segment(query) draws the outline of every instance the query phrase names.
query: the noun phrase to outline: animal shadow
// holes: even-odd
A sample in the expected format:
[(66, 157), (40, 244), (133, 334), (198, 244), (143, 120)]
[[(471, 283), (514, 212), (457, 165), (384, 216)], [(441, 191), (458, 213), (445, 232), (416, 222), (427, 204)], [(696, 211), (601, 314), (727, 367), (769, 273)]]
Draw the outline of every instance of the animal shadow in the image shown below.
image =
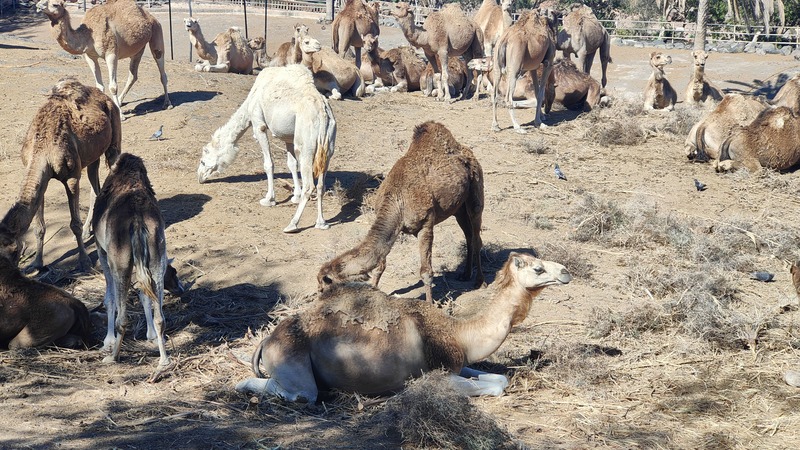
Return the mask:
[(168, 198), (158, 200), (158, 205), (162, 213), (166, 227), (178, 223), (196, 216), (203, 211), (204, 204), (208, 202), (212, 197), (204, 194), (178, 194)]
[[(175, 92), (169, 92), (170, 100), (174, 108), (186, 103), (201, 101), (207, 101), (213, 99), (218, 93), (214, 91), (179, 91)], [(127, 110), (123, 110), (123, 114), (134, 116), (144, 115), (144, 114), (163, 110), (163, 95), (158, 97), (138, 103), (133, 109)], [(127, 102), (126, 105), (127, 106), (134, 102)]]
[(793, 72), (779, 73), (775, 79), (771, 78), (767, 80), (753, 79), (751, 83), (734, 80), (727, 80), (725, 82), (741, 86), (743, 87), (740, 89), (734, 88), (727, 91), (746, 94), (750, 94), (756, 96), (762, 96), (770, 100), (772, 100), (783, 86), (794, 74)]

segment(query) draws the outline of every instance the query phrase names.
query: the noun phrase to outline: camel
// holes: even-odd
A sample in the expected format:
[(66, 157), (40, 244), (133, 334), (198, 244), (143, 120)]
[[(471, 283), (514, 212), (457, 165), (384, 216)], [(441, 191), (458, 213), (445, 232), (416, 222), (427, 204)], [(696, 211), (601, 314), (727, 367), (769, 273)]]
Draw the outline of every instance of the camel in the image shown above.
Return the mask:
[(705, 77), (704, 72), (705, 63), (709, 55), (704, 51), (693, 50), (691, 53), (694, 61), (692, 68), (692, 74), (686, 89), (685, 99), (688, 105), (693, 105), (704, 104), (710, 100), (714, 102), (718, 102), (722, 100), (723, 96), (719, 89), (711, 84)]
[(232, 27), (217, 35), (211, 43), (207, 42), (203, 36), (199, 21), (194, 18), (184, 18), (184, 25), (189, 34), (189, 39), (202, 62), (194, 67), (197, 72), (214, 72), (248, 74), (252, 74), (254, 57), (253, 52), (238, 27)]
[(693, 126), (686, 139), (684, 148), (687, 156), (690, 160), (705, 162), (711, 159), (718, 159), (721, 145), (735, 128), (749, 124), (768, 106), (761, 98), (738, 94), (726, 94), (718, 105), (709, 113)]
[[(480, 28), (466, 16), (459, 5), (455, 3), (448, 4), (440, 10), (431, 12), (426, 19), (421, 30), (416, 26), (413, 11), (408, 3), (400, 2), (393, 5), (391, 13), (396, 19), (405, 36), (411, 45), (422, 49), (429, 62), (433, 65), (434, 73), (441, 73), (442, 78), (441, 85), (449, 85), (448, 64), (444, 64), (450, 57), (463, 56), (466, 61), (483, 56), (483, 36)], [(439, 93), (438, 100), (451, 100), (450, 90), (442, 89)], [(471, 85), (472, 73), (467, 71), (467, 85)]]
[[(400, 391), (408, 379), (442, 368), (449, 371), (452, 382), (465, 395), (501, 395), (508, 381), (503, 375), (491, 375), (466, 367), (489, 356), (499, 348), (513, 327), (523, 322), (529, 314), (533, 301), (545, 287), (570, 283), (572, 277), (562, 264), (541, 260), (530, 254), (512, 252), (486, 294), (481, 295), (481, 307), (452, 317), (432, 304), (411, 299), (391, 297), (369, 285), (350, 283), (332, 286), (305, 310), (280, 322), (273, 332), (259, 344), (252, 357), (252, 367), (257, 377), (237, 383), (236, 390), (241, 392), (276, 395), (289, 401), (315, 402), (320, 390), (336, 389), (364, 394), (382, 394)], [(262, 364), (271, 378), (263, 378)]]
[(299, 43), (303, 55), (302, 64), (312, 71), (315, 85), (321, 93), (329, 93), (330, 98), (336, 100), (342, 100), (345, 94), (355, 97), (363, 97), (365, 89), (365, 83), (360, 71), (352, 62), (343, 59), (329, 48), (323, 48), (319, 41), (309, 36), (304, 36)]
[(800, 74), (796, 74), (784, 84), (773, 99), (772, 104), (776, 106), (784, 106), (788, 107), (797, 113), (800, 113)]
[(356, 66), (360, 69), (362, 62), (361, 48), (363, 47), (366, 36), (376, 37), (380, 34), (378, 13), (379, 9), (377, 2), (370, 5), (364, 0), (345, 0), (344, 5), (335, 18), (332, 25), (333, 50), (343, 57), (351, 45), (354, 49)]
[(495, 0), (483, 0), (482, 4), (473, 18), (473, 20), (480, 29), (483, 35), (483, 47), (485, 56), (489, 56), (493, 54), (493, 49), (497, 41), (505, 30), (512, 25), (513, 19), (511, 14), (512, 0), (502, 0), (499, 6)]
[(281, 44), (278, 49), (273, 55), (269, 64), (270, 67), (280, 67), (292, 64), (299, 64), (302, 60), (302, 53), (300, 49), (300, 38), (308, 35), (309, 29), (306, 25), (297, 22), (294, 26), (294, 33), (291, 41)]
[(651, 52), (650, 57), (650, 64), (654, 71), (649, 78), (644, 93), (644, 110), (664, 109), (668, 111), (672, 111), (677, 101), (677, 94), (665, 76), (664, 66), (672, 63), (671, 57), (660, 52)]
[(148, 340), (157, 342), (160, 354), (159, 369), (165, 368), (170, 361), (166, 351), (164, 332), (164, 317), (162, 308), (165, 276), (168, 264), (166, 255), (165, 224), (143, 162), (141, 158), (124, 152), (112, 167), (96, 202), (96, 213), (92, 221), (95, 234), (99, 259), (106, 283), (104, 302), (108, 319), (103, 351), (111, 353), (104, 358), (104, 362), (114, 362), (118, 360), (127, 320), (126, 313), (127, 296), (133, 274), (139, 286), (139, 298), (142, 303), (146, 319)]
[(382, 72), (390, 72), (392, 76), (392, 85), (391, 92), (410, 92), (420, 90), (420, 80), (422, 73), (426, 67), (425, 61), (420, 58), (412, 48), (407, 46), (400, 46), (380, 53), (380, 63)]
[(790, 108), (782, 106), (763, 110), (749, 125), (734, 130), (721, 146), (719, 159), (715, 169), (719, 172), (731, 171), (743, 167), (752, 173), (759, 171), (764, 168), (780, 171), (787, 170), (797, 165), (800, 160), (800, 116)]
[[(451, 57), (448, 61), (448, 71), (450, 75), (448, 79), (448, 87), (451, 97), (457, 97), (461, 99), (469, 95), (470, 86), (467, 83), (467, 66), (462, 58), (458, 57)], [(429, 96), (438, 97), (442, 87), (441, 78), (441, 74), (435, 74), (432, 66), (429, 62), (420, 78), (420, 85), (424, 96)]]
[(391, 73), (385, 67), (381, 67), (380, 60), (380, 54), (384, 51), (379, 47), (378, 38), (372, 35), (368, 35), (363, 37), (363, 46), (364, 52), (361, 57), (361, 63), (359, 67), (362, 77), (367, 85), (373, 85), (373, 90), (377, 87), (382, 87), (386, 84), (391, 84)]
[(271, 58), (267, 55), (266, 50), (266, 40), (262, 37), (258, 36), (253, 38), (248, 41), (248, 47), (252, 50), (255, 65), (254, 69), (262, 69), (270, 64)]
[(65, 186), (70, 210), (70, 228), (76, 238), (78, 249), (78, 269), (85, 272), (92, 266), (83, 242), (89, 235), (89, 228), (93, 212), (94, 197), (91, 202), (85, 225), (81, 227), (79, 204), (79, 183), (82, 169), (86, 167), (93, 197), (100, 191), (99, 175), (100, 157), (105, 154), (106, 163), (110, 165), (116, 160), (121, 148), (121, 119), (118, 106), (98, 88), (84, 86), (73, 78), (64, 78), (55, 85), (45, 103), (37, 112), (29, 128), (21, 151), (22, 161), (26, 168), (26, 173), (18, 199), (2, 220), (1, 234), (15, 241), (17, 248), (21, 249), (23, 236), (36, 215), (36, 228), (37, 252), (31, 268), (43, 268), (43, 251), (45, 230), (44, 213), (44, 195), (51, 178), (59, 181)]
[(484, 280), (479, 253), (482, 246), (480, 232), (484, 205), (483, 174), (481, 166), (470, 149), (458, 143), (448, 129), (440, 123), (429, 121), (416, 127), (408, 151), (393, 166), (376, 194), (376, 218), (366, 237), (359, 245), (322, 266), (317, 276), (320, 289), (324, 290), (332, 284), (350, 281), (363, 281), (374, 268), (373, 285), (377, 286), (386, 265), (386, 258), (400, 232), (418, 236), (421, 263), (420, 275), (424, 285), (427, 301), (432, 302), (432, 285), (433, 273), (431, 257), (434, 226), (451, 216), (455, 217), (465, 236), (467, 251), (464, 271), (460, 278), (463, 282), (472, 278), (473, 263), (477, 269), (476, 287), (483, 286)]
[[(505, 71), (509, 86), (506, 93), (506, 100), (509, 107), (509, 112), (515, 131), (523, 134), (528, 132), (521, 128), (514, 115), (514, 109), (518, 106), (513, 100), (517, 79), (524, 72), (532, 72), (536, 104), (534, 122), (534, 126), (538, 128), (543, 125), (541, 118), (546, 83), (551, 73), (555, 54), (554, 31), (554, 23), (552, 17), (540, 14), (539, 11), (528, 11), (519, 20), (505, 31), (498, 42), (494, 59), (498, 69), (494, 72), (493, 87), (493, 117), (492, 130), (496, 131), (500, 130), (497, 120), (497, 100), (501, 74)], [(538, 76), (535, 71), (542, 66), (542, 75)]]
[[(267, 132), (285, 143), (287, 154), (287, 165), (292, 176), (294, 189), (291, 201), (298, 204), (297, 211), (284, 231), (288, 233), (299, 232), (298, 222), (314, 188), (314, 179), (317, 178), (317, 218), (315, 229), (329, 229), (322, 215), (322, 203), (325, 177), (330, 159), (333, 155), (337, 128), (332, 111), (326, 99), (316, 90), (311, 72), (304, 66), (296, 64), (284, 67), (269, 67), (261, 71), (247, 97), (225, 125), (215, 131), (210, 142), (204, 146), (198, 170), (198, 182), (203, 183), (212, 175), (221, 172), (233, 162), (239, 151), (235, 144), (251, 124), (254, 136), (261, 146), (268, 183), (267, 195), (259, 202), (263, 207), (276, 205), (273, 175), (274, 169)], [(302, 190), (297, 175), (298, 160), (302, 182)]]
[(0, 255), (0, 349), (15, 349), (37, 347), (52, 344), (63, 347), (76, 347), (82, 342), (88, 344), (90, 340), (91, 327), (88, 311), (84, 304), (61, 289), (27, 278), (19, 270), (14, 262), (4, 255)]
[(569, 59), (573, 53), (577, 56), (577, 67), (587, 74), (590, 73), (594, 58), (599, 49), (602, 73), (601, 86), (605, 88), (607, 81), (607, 65), (612, 61), (610, 53), (611, 42), (608, 33), (596, 17), (589, 6), (581, 5), (577, 8), (574, 4), (572, 10), (562, 19), (563, 27), (557, 37), (557, 48), (562, 51), (564, 59)]
[[(168, 109), (172, 107), (168, 94), (166, 73), (164, 67), (164, 52), (163, 33), (160, 23), (149, 12), (138, 5), (135, 0), (117, 0), (96, 6), (87, 11), (82, 24), (77, 29), (73, 29), (70, 22), (70, 16), (65, 7), (64, 0), (40, 0), (37, 4), (37, 12), (42, 12), (49, 18), (56, 33), (56, 39), (63, 49), (71, 54), (78, 55), (83, 54), (95, 77), (96, 87), (103, 92), (104, 88), (98, 59), (102, 58), (106, 62), (109, 73), (109, 91), (114, 102), (120, 110), (124, 97), (138, 78), (138, 70), (145, 48), (148, 44), (159, 71), (164, 93), (163, 109)], [(128, 79), (120, 95), (117, 95), (117, 60), (130, 58)]]

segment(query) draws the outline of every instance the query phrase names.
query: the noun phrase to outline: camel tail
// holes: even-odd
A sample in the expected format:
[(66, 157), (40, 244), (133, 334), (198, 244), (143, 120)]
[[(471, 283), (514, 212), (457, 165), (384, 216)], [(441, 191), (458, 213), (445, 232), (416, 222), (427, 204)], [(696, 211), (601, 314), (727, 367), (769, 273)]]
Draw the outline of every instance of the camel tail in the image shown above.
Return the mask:
[(705, 135), (706, 125), (701, 123), (696, 130), (695, 139), (695, 146), (697, 150), (697, 154), (696, 159), (701, 160), (709, 160), (708, 155), (706, 151), (707, 147), (707, 143), (705, 139)]
[(607, 64), (613, 63), (611, 52), (611, 40), (607, 33), (602, 46), (601, 57), (605, 57)]
[(735, 135), (735, 132), (732, 132), (725, 140), (720, 147), (720, 153), (718, 159), (721, 163), (723, 161), (732, 159), (730, 155), (730, 144), (732, 140)]
[(140, 289), (144, 295), (154, 300), (158, 301), (159, 297), (156, 294), (156, 285), (149, 267), (151, 257), (148, 243), (149, 233), (141, 219), (135, 219), (130, 227), (130, 235), (133, 261), (135, 273), (140, 285)]
[(251, 359), (251, 367), (255, 375), (260, 378), (266, 378), (266, 374), (261, 371), (261, 362), (263, 359), (263, 351), (270, 336), (266, 336), (260, 343), (258, 347), (254, 352)]
[[(313, 176), (316, 179), (326, 172), (328, 166), (329, 160), (333, 153), (334, 147), (336, 128), (336, 123), (330, 106), (327, 100), (323, 100), (324, 110), (320, 115), (319, 126), (317, 136), (317, 147), (314, 158), (313, 169)], [(322, 193), (318, 193), (320, 196)]]

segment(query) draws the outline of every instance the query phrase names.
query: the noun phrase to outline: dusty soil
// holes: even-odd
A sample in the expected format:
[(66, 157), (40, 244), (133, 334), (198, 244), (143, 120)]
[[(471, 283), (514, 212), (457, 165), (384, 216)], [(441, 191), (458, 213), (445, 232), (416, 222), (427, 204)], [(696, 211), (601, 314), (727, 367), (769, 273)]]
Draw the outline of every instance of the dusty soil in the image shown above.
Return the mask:
[[(645, 116), (629, 107), (607, 115), (554, 112), (546, 129), (521, 136), (508, 129), (492, 134), (489, 100), (444, 104), (413, 94), (390, 94), (332, 103), (339, 129), (324, 200), (324, 212), (332, 227), (326, 231), (314, 230), (314, 207), (308, 207), (295, 236), (281, 233), (294, 212), (284, 154), (275, 146), (279, 206), (265, 209), (257, 203), (267, 189), (260, 150), (248, 132), (240, 142), (240, 156), (224, 175), (200, 186), (195, 177), (201, 148), (248, 94), (254, 76), (196, 73), (190, 63), (181, 10), (173, 14), (175, 59), (166, 62), (173, 110), (161, 111), (161, 90), (153, 60), (145, 54), (137, 83), (124, 104), (123, 150), (144, 157), (166, 220), (168, 249), (182, 278), (193, 285), (184, 296), (166, 298), (168, 349), (177, 364), (168, 377), (155, 385), (144, 382), (157, 363), (157, 351), (146, 343), (140, 305), (130, 308), (132, 325), (118, 365), (103, 365), (98, 350), (0, 352), (0, 448), (397, 448), (404, 442), (391, 426), (366, 426), (364, 419), (381, 414), (384, 403), (344, 394), (317, 405), (292, 405), (272, 399), (251, 399), (233, 392), (234, 383), (251, 375), (245, 363), (272, 321), (293, 312), (314, 295), (319, 265), (359, 242), (375, 217), (368, 207), (369, 193), (407, 147), (414, 126), (428, 119), (443, 122), (461, 142), (472, 147), (485, 172), (484, 261), (488, 282), (512, 250), (538, 249), (544, 257), (562, 261), (579, 276), (567, 286), (546, 289), (527, 320), (481, 368), (510, 375), (511, 385), (503, 397), (472, 399), (473, 407), (490, 415), (522, 444), (535, 448), (800, 448), (798, 391), (782, 382), (784, 370), (800, 367), (797, 301), (784, 260), (797, 259), (798, 174), (717, 175), (709, 165), (687, 163), (682, 149), (684, 121), (697, 117), (679, 105), (676, 113)], [(658, 291), (648, 283), (677, 271), (702, 278), (708, 258), (654, 237), (645, 227), (630, 227), (628, 236), (577, 238), (584, 225), (602, 215), (584, 208), (589, 197), (630, 212), (628, 218), (659, 218), (719, 242), (722, 231), (743, 240), (753, 267), (777, 274), (770, 284), (749, 280), (748, 269), (725, 267), (724, 280), (736, 292), (730, 305), (713, 300), (755, 331), (752, 341), (736, 335), (723, 344), (709, 338), (711, 331), (690, 332), (675, 319), (659, 327), (636, 328), (637, 313), (681, 303), (693, 285), (678, 293)], [(64, 53), (50, 34), (50, 25), (32, 11), (0, 20), (0, 211), (10, 208), (24, 176), (18, 153), (29, 122), (56, 80), (71, 74), (90, 85), (92, 78), (83, 59)], [(46, 197), (45, 280), (56, 282), (92, 308), (102, 302), (104, 284), (101, 273), (71, 276), (76, 261), (63, 188), (54, 183)], [(796, 71), (796, 61), (785, 57), (713, 54), (706, 72), (723, 90), (774, 93), (784, 74)], [(435, 298), (452, 300), (471, 288), (454, 277), (464, 253), (463, 237), (453, 219), (434, 229)], [(422, 297), (416, 238), (403, 237), (392, 250), (380, 289), (405, 296)], [(608, 91), (617, 98), (638, 98), (649, 74), (648, 49), (614, 48)], [(674, 63), (666, 72), (681, 95), (689, 75), (689, 51), (671, 51)], [(244, 25), (239, 15), (196, 13), (208, 38), (229, 25)], [(287, 38), (294, 19), (270, 18), (270, 51)], [(385, 49), (405, 42), (398, 29), (384, 28), (380, 40)], [(330, 43), (330, 29), (303, 19), (323, 44)], [(625, 126), (602, 137), (589, 131), (616, 120)], [(250, 35), (258, 35), (264, 24), (250, 15)], [(570, 181), (558, 181), (552, 173), (557, 162)], [(147, 139), (163, 123), (165, 140)], [(501, 127), (511, 127), (506, 110), (499, 111)], [(705, 192), (695, 191), (693, 177), (709, 185)], [(633, 130), (634, 139), (626, 144), (614, 139)], [(84, 182), (82, 211), (86, 211), (89, 184)], [(121, 62), (118, 83), (124, 84), (126, 61)], [(775, 246), (778, 232), (790, 245)], [(154, 12), (166, 24), (166, 8)], [(528, 122), (533, 114), (523, 111), (517, 115)], [(612, 323), (605, 332), (597, 331), (603, 321)]]

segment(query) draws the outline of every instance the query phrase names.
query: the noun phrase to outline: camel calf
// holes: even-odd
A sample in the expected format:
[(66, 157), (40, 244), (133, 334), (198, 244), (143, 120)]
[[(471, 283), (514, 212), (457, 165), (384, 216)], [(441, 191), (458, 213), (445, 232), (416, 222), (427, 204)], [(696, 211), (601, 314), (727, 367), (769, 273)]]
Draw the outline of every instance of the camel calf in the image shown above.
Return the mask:
[[(450, 57), (448, 61), (448, 68), (449, 76), (448, 81), (449, 97), (453, 98), (457, 96), (459, 100), (463, 99), (469, 95), (470, 85), (468, 85), (467, 66), (462, 58), (458, 57)], [(421, 75), (420, 80), (420, 86), (425, 97), (440, 97), (439, 93), (442, 88), (441, 78), (441, 73), (434, 73), (434, 68), (429, 62), (425, 70)]]
[(677, 100), (677, 94), (665, 76), (664, 66), (672, 63), (671, 57), (660, 52), (652, 52), (650, 55), (650, 64), (653, 69), (653, 72), (648, 80), (644, 94), (644, 110), (664, 109), (672, 111)]
[(425, 61), (417, 55), (413, 48), (406, 46), (402, 46), (381, 52), (380, 57), (381, 72), (389, 72), (392, 77), (392, 92), (407, 92), (418, 91), (421, 89), (420, 80), (422, 73), (426, 67)]

